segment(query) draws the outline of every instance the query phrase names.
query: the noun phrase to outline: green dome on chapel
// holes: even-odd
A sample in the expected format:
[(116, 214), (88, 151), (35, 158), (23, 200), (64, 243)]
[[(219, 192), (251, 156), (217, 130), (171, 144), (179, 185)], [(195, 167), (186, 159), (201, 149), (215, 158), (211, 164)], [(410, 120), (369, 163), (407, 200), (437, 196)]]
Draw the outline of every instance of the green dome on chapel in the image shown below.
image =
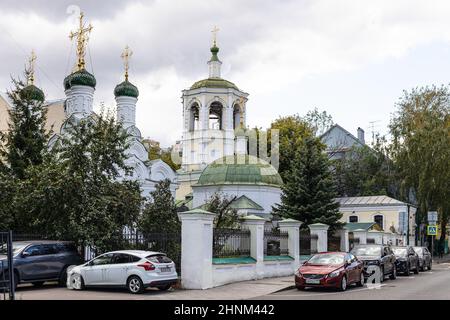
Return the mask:
[(190, 88), (191, 89), (196, 89), (205, 87), (210, 88), (230, 88), (234, 89), (239, 90), (237, 86), (233, 83), (224, 79), (218, 78), (209, 78), (207, 79), (201, 80), (194, 83)]
[(139, 96), (139, 92), (138, 88), (127, 80), (126, 80), (116, 86), (114, 92), (115, 97), (122, 96), (127, 96), (136, 98)]
[(44, 92), (33, 84), (30, 84), (22, 89), (20, 93), (21, 98), (24, 99), (36, 100), (37, 101), (44, 102), (45, 98)]
[(93, 88), (95, 88), (96, 84), (96, 80), (94, 76), (86, 70), (82, 69), (75, 72), (67, 76), (64, 80), (64, 86), (65, 90), (69, 89), (74, 85), (89, 86)]
[(275, 168), (267, 162), (254, 156), (248, 155), (230, 155), (214, 161), (205, 168), (200, 176), (196, 186), (219, 185), (266, 185), (280, 187), (282, 186), (283, 182), (281, 177)]

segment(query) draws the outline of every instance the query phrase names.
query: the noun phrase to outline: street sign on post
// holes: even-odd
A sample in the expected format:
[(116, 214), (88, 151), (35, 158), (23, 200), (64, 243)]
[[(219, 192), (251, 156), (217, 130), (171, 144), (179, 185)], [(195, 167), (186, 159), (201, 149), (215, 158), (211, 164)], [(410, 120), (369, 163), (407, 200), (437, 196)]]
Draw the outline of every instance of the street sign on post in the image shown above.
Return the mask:
[(432, 236), (436, 236), (437, 234), (437, 226), (435, 225), (428, 225), (427, 228), (427, 235)]
[(429, 211), (428, 214), (428, 222), (431, 224), (433, 224), (432, 222), (434, 222), (434, 224), (438, 221), (438, 215), (437, 211)]

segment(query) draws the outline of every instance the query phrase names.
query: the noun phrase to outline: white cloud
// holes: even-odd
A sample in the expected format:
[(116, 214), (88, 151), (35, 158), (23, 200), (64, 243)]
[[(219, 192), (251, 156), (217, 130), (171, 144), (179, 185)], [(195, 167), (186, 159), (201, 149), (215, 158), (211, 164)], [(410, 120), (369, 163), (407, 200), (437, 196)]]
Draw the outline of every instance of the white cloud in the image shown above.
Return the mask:
[[(292, 88), (301, 85), (310, 77), (327, 79), (331, 75), (342, 73), (347, 75), (377, 63), (383, 69), (383, 62), (395, 59), (401, 60), (416, 48), (432, 44), (447, 45), (450, 41), (450, 3), (446, 1), (399, 0), (395, 1), (328, 0), (288, 1), (206, 1), (195, 0), (182, 2), (166, 1), (146, 2), (142, 1), (122, 2), (122, 9), (100, 14), (104, 3), (92, 4), (85, 13), (86, 19), (94, 24), (90, 46), (95, 74), (98, 81), (96, 100), (114, 105), (112, 93), (114, 86), (122, 79), (122, 65), (119, 57), (124, 46), (129, 44), (135, 54), (132, 62), (131, 79), (139, 87), (141, 94), (138, 107), (138, 123), (144, 135), (159, 139), (165, 146), (177, 139), (181, 133), (181, 114), (180, 91), (207, 74), (206, 62), (209, 57), (210, 30), (213, 25), (219, 25), (220, 58), (224, 61), (224, 75), (250, 94), (249, 107), (250, 124), (264, 126), (280, 114), (306, 113), (306, 109), (299, 109), (293, 100)], [(19, 74), (28, 53), (33, 47), (39, 56), (38, 82), (52, 99), (63, 95), (61, 82), (66, 74), (70, 45), (67, 35), (73, 27), (66, 19), (55, 19), (55, 12), (48, 14), (40, 10), (21, 12), (6, 9), (0, 21), (0, 42), (0, 53), (0, 87), (9, 87), (9, 74)], [(325, 105), (324, 107), (338, 119), (346, 119), (341, 105)], [(371, 120), (367, 115), (373, 106), (361, 104), (363, 118), (357, 120), (366, 123)], [(380, 107), (381, 117), (388, 119), (392, 105)], [(353, 97), (349, 96), (349, 104), (356, 104)], [(60, 15), (65, 16), (66, 12), (60, 8)], [(369, 101), (379, 97), (367, 97)]]

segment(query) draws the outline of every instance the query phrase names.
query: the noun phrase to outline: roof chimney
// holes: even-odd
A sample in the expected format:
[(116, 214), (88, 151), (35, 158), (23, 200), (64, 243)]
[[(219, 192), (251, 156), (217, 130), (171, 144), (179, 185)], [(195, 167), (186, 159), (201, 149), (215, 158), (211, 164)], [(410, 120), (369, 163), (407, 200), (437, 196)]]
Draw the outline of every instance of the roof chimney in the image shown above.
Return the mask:
[(363, 144), (365, 144), (364, 130), (362, 128), (358, 127), (357, 132), (357, 137), (359, 141)]

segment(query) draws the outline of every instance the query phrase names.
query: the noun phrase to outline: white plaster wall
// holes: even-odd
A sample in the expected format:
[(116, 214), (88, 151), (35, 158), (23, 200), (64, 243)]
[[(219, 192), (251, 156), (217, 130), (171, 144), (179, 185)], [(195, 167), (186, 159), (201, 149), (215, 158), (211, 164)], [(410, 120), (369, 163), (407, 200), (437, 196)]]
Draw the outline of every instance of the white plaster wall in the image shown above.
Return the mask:
[(212, 276), (213, 286), (215, 287), (235, 282), (259, 279), (264, 278), (287, 276), (292, 276), (300, 264), (293, 261), (267, 261), (263, 263), (262, 274), (257, 271), (256, 264), (235, 264), (217, 265), (213, 265)]
[(281, 188), (270, 186), (248, 185), (228, 185), (206, 186), (194, 186), (192, 187), (193, 191), (193, 208), (197, 207), (207, 202), (215, 192), (219, 192), (231, 197), (235, 196), (239, 197), (244, 195), (251, 199), (263, 207), (264, 213), (268, 213), (272, 212), (272, 206), (280, 202), (281, 192)]

